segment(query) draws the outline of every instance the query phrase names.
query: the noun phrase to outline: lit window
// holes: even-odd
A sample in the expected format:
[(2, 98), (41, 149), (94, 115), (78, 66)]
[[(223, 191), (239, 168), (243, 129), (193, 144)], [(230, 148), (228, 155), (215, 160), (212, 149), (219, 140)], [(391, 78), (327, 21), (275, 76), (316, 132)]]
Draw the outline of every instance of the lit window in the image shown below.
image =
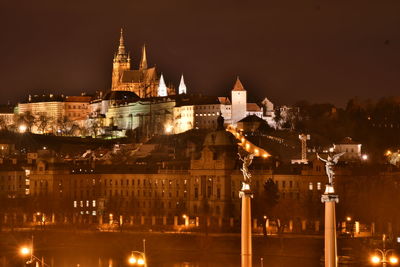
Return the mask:
[(96, 200), (93, 200), (92, 202), (92, 206), (95, 207), (96, 207)]
[(309, 190), (313, 190), (313, 183), (311, 181), (309, 184)]
[(86, 207), (89, 207), (89, 200), (87, 200), (86, 203)]
[(96, 211), (92, 211), (92, 215), (95, 216), (96, 216)]
[(80, 201), (80, 207), (83, 207), (83, 201)]
[(317, 190), (321, 190), (321, 182), (317, 182)]
[(73, 201), (73, 205), (75, 209), (77, 206), (77, 201)]

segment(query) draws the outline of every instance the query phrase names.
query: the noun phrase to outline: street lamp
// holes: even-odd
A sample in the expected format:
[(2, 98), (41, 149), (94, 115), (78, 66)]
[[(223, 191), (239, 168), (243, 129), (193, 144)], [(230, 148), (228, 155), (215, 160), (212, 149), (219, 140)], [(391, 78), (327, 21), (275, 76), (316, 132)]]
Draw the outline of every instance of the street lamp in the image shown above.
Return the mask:
[(394, 254), (394, 250), (392, 249), (386, 250), (386, 235), (384, 234), (382, 238), (383, 245), (383, 249), (376, 249), (374, 250), (380, 254), (373, 255), (371, 258), (371, 262), (374, 264), (377, 264), (382, 263), (382, 266), (386, 267), (388, 263), (391, 265), (397, 265), (399, 260)]
[(371, 262), (374, 264), (378, 264), (381, 263), (382, 265), (382, 266), (386, 267), (388, 263), (391, 265), (397, 265), (398, 263), (398, 258), (394, 255), (393, 254), (394, 250), (392, 249), (387, 250), (385, 249), (376, 249), (374, 250), (380, 254), (373, 255), (371, 258)]
[(136, 251), (132, 251), (130, 256), (128, 259), (128, 261), (129, 265), (134, 266), (142, 266), (146, 267), (147, 266), (145, 254), (144, 252)]
[(25, 257), (29, 256), (30, 258), (26, 263), (26, 264), (30, 264), (34, 262), (39, 263), (43, 267), (47, 266), (50, 267), (50, 265), (46, 264), (44, 261), (43, 257), (40, 259), (34, 255), (33, 254), (33, 236), (32, 238), (31, 245), (29, 246), (24, 246), (20, 248), (20, 254)]

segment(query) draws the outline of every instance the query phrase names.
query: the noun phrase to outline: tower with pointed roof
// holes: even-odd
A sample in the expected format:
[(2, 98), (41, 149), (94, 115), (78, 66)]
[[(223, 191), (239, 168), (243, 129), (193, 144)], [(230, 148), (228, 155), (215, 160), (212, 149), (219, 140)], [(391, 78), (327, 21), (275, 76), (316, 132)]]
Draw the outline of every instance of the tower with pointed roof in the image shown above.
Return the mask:
[(246, 117), (247, 99), (247, 92), (244, 88), (238, 76), (237, 78), (233, 88), (231, 92), (231, 112), (232, 124), (236, 125), (237, 122)]
[(126, 51), (124, 41), (123, 33), (123, 29), (121, 27), (120, 36), (118, 49), (114, 57), (113, 61), (112, 82), (112, 90), (116, 90), (122, 78), (122, 75), (125, 70), (129, 70), (130, 68), (130, 60), (131, 62), (130, 56)]
[(156, 94), (160, 97), (164, 97), (168, 95), (167, 91), (167, 87), (164, 80), (162, 73), (161, 75), (158, 88), (158, 94)]
[(148, 68), (147, 61), (146, 49), (145, 45), (143, 45), (142, 49), (141, 62), (140, 60), (139, 70), (143, 70)]
[(178, 90), (179, 94), (186, 94), (187, 92), (187, 88), (185, 84), (183, 74), (182, 74)]

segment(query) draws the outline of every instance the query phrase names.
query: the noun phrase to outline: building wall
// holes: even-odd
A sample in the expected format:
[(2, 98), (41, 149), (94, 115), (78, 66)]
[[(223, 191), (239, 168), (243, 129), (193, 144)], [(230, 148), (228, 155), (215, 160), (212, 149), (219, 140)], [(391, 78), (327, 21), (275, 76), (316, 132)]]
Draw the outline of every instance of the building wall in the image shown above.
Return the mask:
[(235, 90), (231, 91), (232, 100), (231, 115), (232, 120), (232, 124), (235, 124), (246, 116), (247, 100), (247, 92), (243, 90), (239, 91), (233, 91)]

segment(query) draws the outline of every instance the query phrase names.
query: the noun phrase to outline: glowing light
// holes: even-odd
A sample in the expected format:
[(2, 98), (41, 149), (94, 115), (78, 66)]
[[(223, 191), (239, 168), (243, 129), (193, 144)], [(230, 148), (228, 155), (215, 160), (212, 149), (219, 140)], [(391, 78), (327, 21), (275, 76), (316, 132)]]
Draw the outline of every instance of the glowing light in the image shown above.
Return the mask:
[(135, 257), (131, 256), (128, 260), (129, 264), (136, 264), (137, 260)]
[(186, 219), (187, 215), (185, 213), (182, 217), (185, 219)]
[(242, 144), (243, 143), (245, 142), (245, 138), (243, 136), (241, 139)]
[(137, 262), (138, 264), (139, 265), (144, 265), (145, 263), (144, 259), (140, 258), (140, 260), (139, 258)]
[(249, 149), (250, 148), (250, 144), (248, 142), (246, 145), (246, 149)]
[(391, 150), (387, 150), (385, 154), (387, 156), (391, 155), (392, 154)]
[(381, 260), (380, 257), (379, 257), (375, 255), (376, 256), (372, 256), (371, 258), (371, 262), (375, 264), (378, 263), (380, 263)]
[(171, 134), (173, 130), (173, 126), (168, 124), (168, 125), (165, 126), (165, 132), (169, 134), (170, 132)]
[(362, 160), (368, 160), (368, 155), (367, 154), (363, 154), (362, 156)]
[(256, 155), (259, 154), (259, 150), (257, 149), (258, 148), (254, 149), (254, 152)]
[(349, 216), (347, 216), (346, 219), (346, 221), (351, 221), (353, 219)]
[(269, 157), (268, 156), (268, 154), (264, 153), (263, 156), (265, 158)]
[(22, 247), (20, 250), (20, 253), (25, 256), (30, 254), (31, 252), (30, 248), (26, 247)]
[(398, 262), (398, 258), (394, 256), (392, 256), (389, 258), (389, 262), (392, 264), (397, 264)]
[(18, 126), (20, 127), (18, 128), (20, 133), (22, 133), (26, 132), (27, 128), (27, 126), (22, 124), (23, 125)]

